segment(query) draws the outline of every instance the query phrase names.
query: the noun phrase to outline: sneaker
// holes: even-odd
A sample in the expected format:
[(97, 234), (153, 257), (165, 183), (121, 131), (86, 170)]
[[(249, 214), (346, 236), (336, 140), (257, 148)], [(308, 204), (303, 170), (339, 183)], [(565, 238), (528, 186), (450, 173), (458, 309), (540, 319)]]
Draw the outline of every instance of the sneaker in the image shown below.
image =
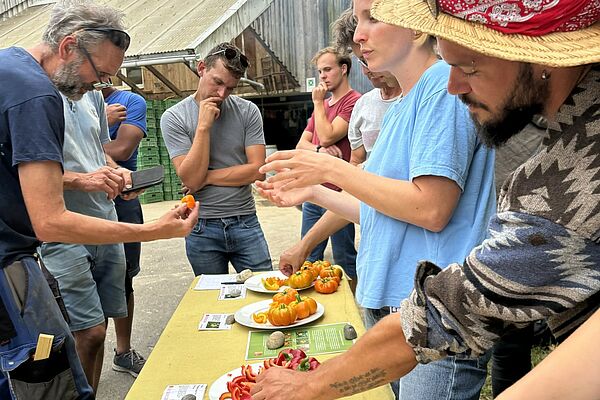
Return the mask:
[(121, 354), (117, 354), (116, 349), (114, 351), (115, 353), (112, 365), (112, 369), (119, 372), (126, 372), (130, 374), (136, 378), (146, 362), (145, 358), (138, 353), (134, 349), (130, 349), (128, 352)]

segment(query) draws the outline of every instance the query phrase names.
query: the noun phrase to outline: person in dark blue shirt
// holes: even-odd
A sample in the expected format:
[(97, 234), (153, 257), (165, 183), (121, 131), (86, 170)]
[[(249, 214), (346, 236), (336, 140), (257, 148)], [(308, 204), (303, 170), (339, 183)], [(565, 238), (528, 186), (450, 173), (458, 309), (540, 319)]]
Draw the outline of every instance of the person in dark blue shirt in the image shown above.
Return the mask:
[[(146, 100), (138, 94), (109, 87), (102, 90), (107, 107), (107, 112), (111, 142), (104, 144), (104, 149), (107, 154), (122, 167), (132, 171), (137, 170), (137, 156), (139, 143), (146, 135)], [(128, 315), (124, 318), (115, 318), (116, 347), (112, 367), (116, 371), (129, 373), (133, 376), (137, 376), (145, 363), (145, 358), (131, 347), (131, 339), (134, 308), (134, 293), (132, 280), (140, 271), (141, 242), (124, 243), (126, 263), (125, 288)], [(126, 200), (118, 196), (114, 201), (119, 221), (123, 222), (143, 224), (143, 217), (141, 205), (137, 198)]]
[[(71, 3), (60, 1), (54, 8), (41, 43), (27, 50), (13, 47), (0, 51), (0, 172), (0, 243), (0, 399), (92, 399), (94, 395), (82, 370), (71, 334), (51, 290), (36, 259), (36, 250), (41, 240), (48, 241), (93, 244), (140, 241), (188, 235), (197, 219), (197, 206), (190, 213), (185, 205), (171, 211), (156, 223), (147, 225), (125, 224), (93, 218), (66, 211), (63, 200), (62, 153), (64, 126), (62, 102), (58, 90), (72, 99), (79, 99), (87, 91), (102, 87), (110, 76), (118, 71), (130, 41), (129, 35), (123, 31), (122, 13), (109, 7), (86, 2)], [(37, 361), (32, 360), (40, 334), (53, 335), (52, 350), (49, 356)], [(132, 183), (128, 174), (114, 174), (94, 178), (114, 184), (119, 192)]]

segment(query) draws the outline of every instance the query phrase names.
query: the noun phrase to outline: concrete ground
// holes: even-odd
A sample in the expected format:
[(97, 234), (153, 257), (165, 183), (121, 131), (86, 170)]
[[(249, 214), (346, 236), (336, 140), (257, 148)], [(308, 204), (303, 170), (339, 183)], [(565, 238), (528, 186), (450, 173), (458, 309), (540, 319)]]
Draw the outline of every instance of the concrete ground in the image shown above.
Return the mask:
[[(184, 239), (170, 239), (142, 244), (141, 273), (134, 279), (135, 307), (132, 346), (143, 355), (147, 357), (150, 353), (194, 276), (186, 258)], [(277, 268), (281, 252), (297, 241), (300, 236), (301, 212), (294, 208), (279, 209), (265, 201), (257, 199), (257, 213), (269, 246), (273, 264)], [(108, 328), (105, 349), (104, 364), (97, 397), (98, 400), (111, 400), (124, 399), (135, 379), (128, 374), (116, 372), (111, 369), (113, 350), (116, 346), (114, 328), (111, 321)], [(149, 222), (158, 218), (177, 203), (175, 200), (166, 202), (143, 205), (145, 221)], [(328, 247), (324, 258), (332, 260), (330, 247)]]

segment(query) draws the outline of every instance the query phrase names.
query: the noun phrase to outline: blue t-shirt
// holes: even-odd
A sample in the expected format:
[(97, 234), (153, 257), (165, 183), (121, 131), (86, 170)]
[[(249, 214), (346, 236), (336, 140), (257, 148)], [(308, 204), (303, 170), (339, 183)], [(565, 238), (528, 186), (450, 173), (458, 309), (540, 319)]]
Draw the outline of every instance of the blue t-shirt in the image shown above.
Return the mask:
[(63, 104), (59, 93), (37, 61), (24, 49), (13, 47), (0, 50), (0, 198), (0, 269), (22, 256), (33, 254), (39, 244), (26, 209), (19, 182), (18, 167), (20, 163), (36, 161), (54, 161), (62, 165), (63, 160), (62, 151), (64, 129)]
[[(109, 133), (112, 140), (116, 139), (121, 124), (127, 124), (135, 126), (142, 130), (145, 138), (146, 136), (146, 102), (144, 98), (138, 94), (127, 91), (116, 90), (105, 99), (106, 104), (110, 105), (117, 103), (126, 107), (127, 111), (127, 115), (125, 120), (116, 124), (109, 128)], [(131, 157), (127, 160), (117, 162), (119, 165), (133, 171), (137, 170), (137, 159), (138, 149), (137, 146)]]
[(411, 181), (417, 177), (429, 175), (446, 177), (456, 182), (462, 190), (459, 202), (449, 222), (442, 232), (436, 233), (389, 217), (361, 202), (360, 219), (361, 239), (357, 260), (358, 287), (357, 299), (360, 306), (377, 309), (386, 306), (398, 307), (413, 289), (416, 268), (418, 260), (429, 260), (439, 265), (447, 265), (453, 262), (462, 263), (469, 252), (485, 238), (488, 221), (495, 211), (494, 166), (494, 152), (482, 144), (477, 137), (467, 109), (456, 96), (447, 93), (449, 66), (440, 60), (427, 70), (408, 94), (389, 108), (384, 118), (379, 137), (365, 166), (365, 170), (378, 175), (400, 180)]

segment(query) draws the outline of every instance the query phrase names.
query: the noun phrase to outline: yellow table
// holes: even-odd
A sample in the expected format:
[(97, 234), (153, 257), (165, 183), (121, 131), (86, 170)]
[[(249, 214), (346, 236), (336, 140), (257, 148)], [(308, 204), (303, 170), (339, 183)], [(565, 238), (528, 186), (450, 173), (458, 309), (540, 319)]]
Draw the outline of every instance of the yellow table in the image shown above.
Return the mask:
[[(205, 313), (233, 313), (245, 305), (262, 300), (271, 299), (271, 295), (247, 291), (246, 299), (221, 301), (217, 300), (219, 290), (196, 291), (192, 290), (198, 279), (197, 277), (188, 289), (159, 339), (140, 374), (127, 395), (126, 400), (160, 400), (165, 388), (172, 384), (208, 384), (204, 399), (208, 399), (208, 390), (213, 381), (229, 371), (252, 362), (244, 361), (249, 328), (236, 323), (230, 331), (198, 331), (198, 324)], [(325, 307), (325, 315), (311, 325), (343, 322), (350, 322), (355, 328), (359, 336), (364, 334), (365, 330), (347, 280), (343, 280), (337, 293), (326, 295), (320, 294), (310, 288), (301, 293), (313, 297)], [(378, 400), (395, 399), (389, 385), (350, 397), (351, 399)], [(315, 356), (322, 362), (336, 354)]]

